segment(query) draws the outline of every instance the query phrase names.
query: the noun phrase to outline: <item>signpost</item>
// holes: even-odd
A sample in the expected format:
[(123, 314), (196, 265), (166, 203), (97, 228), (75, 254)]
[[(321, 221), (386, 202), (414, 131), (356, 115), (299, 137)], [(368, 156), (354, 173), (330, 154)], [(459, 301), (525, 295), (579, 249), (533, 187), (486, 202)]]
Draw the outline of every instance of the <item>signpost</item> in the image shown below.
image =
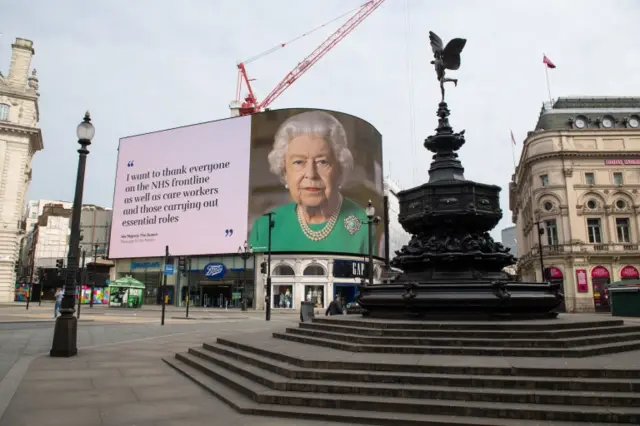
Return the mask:
[(167, 300), (167, 275), (174, 275), (174, 270), (173, 259), (169, 257), (169, 248), (168, 244), (165, 248), (164, 265), (162, 291), (162, 304), (161, 325), (164, 326), (165, 320), (165, 312)]

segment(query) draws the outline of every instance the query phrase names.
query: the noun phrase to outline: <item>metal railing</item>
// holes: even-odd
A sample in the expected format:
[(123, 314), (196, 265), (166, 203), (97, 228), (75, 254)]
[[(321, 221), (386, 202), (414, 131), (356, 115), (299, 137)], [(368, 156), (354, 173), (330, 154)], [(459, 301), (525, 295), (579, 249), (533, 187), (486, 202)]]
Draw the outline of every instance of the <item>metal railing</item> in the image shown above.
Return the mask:
[[(568, 244), (546, 245), (542, 246), (543, 255), (566, 254), (577, 253), (575, 254), (596, 253), (637, 254), (640, 248), (639, 244), (633, 243), (602, 243), (594, 244), (588, 243), (586, 244)], [(526, 262), (539, 256), (539, 246), (536, 245), (532, 247), (530, 252), (525, 254), (519, 258), (520, 262)]]

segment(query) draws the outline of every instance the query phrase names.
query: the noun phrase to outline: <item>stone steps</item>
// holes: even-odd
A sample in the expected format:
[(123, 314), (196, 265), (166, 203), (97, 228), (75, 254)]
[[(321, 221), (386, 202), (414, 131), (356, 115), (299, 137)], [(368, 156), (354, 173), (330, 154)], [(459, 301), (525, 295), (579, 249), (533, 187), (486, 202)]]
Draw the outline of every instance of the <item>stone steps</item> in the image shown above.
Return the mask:
[[(541, 421), (566, 422), (633, 424), (640, 424), (640, 372), (632, 371), (633, 379), (605, 379), (581, 378), (580, 375), (596, 376), (597, 372), (575, 371), (573, 377), (488, 376), (400, 373), (388, 364), (389, 371), (370, 371), (377, 366), (362, 362), (359, 369), (344, 369), (349, 363), (335, 363), (335, 369), (320, 370), (316, 368), (293, 365), (285, 360), (267, 356), (273, 353), (254, 346), (250, 352), (226, 339), (219, 339), (218, 343), (204, 345), (176, 355), (175, 359), (164, 359), (169, 364), (243, 413), (383, 425), (389, 424), (426, 425), (513, 425), (514, 421), (523, 426), (537, 424)], [(494, 369), (479, 367), (478, 372), (499, 372)], [(318, 361), (317, 366), (327, 367), (332, 361)], [(450, 369), (460, 368), (461, 373), (466, 367), (449, 366)], [(281, 354), (280, 358), (296, 358)], [(614, 370), (613, 376), (623, 374)], [(306, 361), (298, 358), (298, 365)], [(565, 391), (553, 389), (570, 388)]]
[(550, 331), (574, 329), (591, 329), (601, 327), (611, 327), (624, 325), (624, 320), (605, 318), (595, 321), (563, 321), (555, 320), (522, 321), (496, 320), (491, 322), (451, 321), (392, 321), (357, 319), (341, 316), (314, 318), (313, 323), (346, 326), (362, 328), (417, 330), (468, 330), (485, 331), (489, 330), (496, 331)]
[(498, 348), (571, 348), (586, 346), (602, 345), (612, 343), (640, 340), (640, 327), (628, 327), (625, 333), (618, 332), (608, 335), (580, 337), (571, 337), (560, 339), (546, 339), (506, 338), (493, 339), (479, 336), (473, 337), (460, 337), (454, 331), (449, 337), (403, 337), (381, 336), (362, 336), (359, 330), (344, 330), (344, 332), (337, 332), (320, 330), (308, 327), (287, 328), (286, 333), (354, 343), (365, 345), (423, 346), (487, 347)]
[(354, 332), (360, 336), (416, 337), (421, 338), (472, 338), (495, 339), (559, 339), (620, 334), (634, 332), (640, 332), (640, 325), (636, 326), (617, 325), (588, 328), (581, 328), (545, 331), (511, 330), (502, 330), (494, 331), (465, 329), (461, 330), (428, 329), (424, 330), (393, 328), (374, 328), (349, 326), (332, 323), (324, 323), (315, 318), (312, 323), (300, 323), (299, 328), (339, 333), (345, 333)]
[[(203, 343), (204, 348), (212, 350), (222, 347), (244, 357), (251, 356), (255, 359), (283, 365), (320, 370), (357, 370), (373, 374), (382, 372), (420, 374), (452, 374), (480, 376), (484, 375), (507, 376), (551, 377), (555, 379), (568, 378), (595, 379), (618, 379), (625, 381), (640, 379), (640, 369), (631, 369), (626, 367), (601, 369), (597, 368), (566, 368), (567, 363), (565, 361), (562, 368), (546, 367), (499, 367), (479, 365), (461, 365), (457, 363), (453, 365), (421, 364), (399, 362), (392, 358), (390, 362), (364, 362), (339, 359), (307, 359), (286, 354), (300, 345), (293, 342), (284, 341), (279, 345), (280, 351), (276, 351), (226, 338), (218, 338), (216, 343)], [(244, 361), (249, 358), (238, 358)]]
[[(538, 379), (523, 377), (514, 377), (510, 381), (498, 376), (479, 376), (468, 380), (467, 376), (441, 375), (421, 375), (416, 382), (430, 382), (431, 385), (410, 384), (415, 375), (406, 374), (402, 377), (387, 374), (377, 376), (382, 382), (364, 381), (370, 373), (363, 371), (351, 371), (348, 376), (337, 370), (314, 371), (307, 375), (308, 371), (297, 369), (292, 369), (245, 357), (241, 353), (228, 349), (221, 345), (208, 344), (201, 348), (191, 348), (188, 353), (266, 386), (270, 389), (283, 391), (325, 393), (342, 395), (350, 394), (391, 397), (514, 403), (599, 406), (604, 405), (618, 407), (640, 407), (640, 380), (635, 380), (633, 384), (624, 384), (621, 389), (629, 388), (629, 392), (620, 391), (614, 381), (607, 384), (616, 390), (609, 392), (603, 391), (607, 386), (606, 382), (587, 379), (577, 382), (565, 379), (556, 384), (554, 379)], [(549, 389), (552, 385), (556, 389), (578, 389), (573, 391), (561, 392)], [(580, 389), (594, 389), (588, 392)], [(463, 386), (455, 386), (456, 382)]]
[[(438, 415), (431, 414), (427, 415), (396, 413), (385, 413), (344, 409), (337, 409), (327, 410), (321, 408), (264, 404), (259, 404), (245, 394), (226, 385), (195, 368), (174, 358), (166, 357), (163, 361), (193, 381), (202, 388), (210, 392), (240, 413), (250, 415), (315, 420), (342, 422), (354, 424), (393, 426), (514, 426), (513, 420), (509, 419), (487, 418), (476, 418), (460, 416)], [(536, 421), (518, 420), (518, 426), (540, 426), (540, 422)], [(575, 426), (574, 422), (554, 422), (552, 426)], [(591, 426), (616, 426), (620, 423), (590, 423)], [(236, 380), (243, 379), (237, 375)]]
[[(520, 348), (494, 347), (452, 346), (437, 346), (364, 344), (352, 343), (342, 340), (315, 337), (297, 332), (293, 333), (288, 328), (286, 333), (273, 332), (273, 337), (280, 339), (353, 352), (385, 353), (392, 354), (427, 354), (450, 355), (489, 356), (524, 357), (542, 357), (575, 358), (595, 356), (635, 350), (640, 349), (640, 335), (634, 335), (632, 339), (627, 341), (623, 340), (630, 337), (623, 335), (617, 335), (622, 341), (605, 344), (598, 344), (573, 348), (540, 348), (536, 347)], [(299, 331), (304, 329), (294, 329)]]

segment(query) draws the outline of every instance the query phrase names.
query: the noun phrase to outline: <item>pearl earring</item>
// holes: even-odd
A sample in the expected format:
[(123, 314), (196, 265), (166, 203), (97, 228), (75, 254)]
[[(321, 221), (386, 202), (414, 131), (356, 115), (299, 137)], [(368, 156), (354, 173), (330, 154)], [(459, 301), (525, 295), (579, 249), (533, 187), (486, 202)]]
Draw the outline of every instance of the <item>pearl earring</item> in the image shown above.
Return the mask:
[(288, 184), (286, 184), (284, 185), (287, 190), (289, 188)]

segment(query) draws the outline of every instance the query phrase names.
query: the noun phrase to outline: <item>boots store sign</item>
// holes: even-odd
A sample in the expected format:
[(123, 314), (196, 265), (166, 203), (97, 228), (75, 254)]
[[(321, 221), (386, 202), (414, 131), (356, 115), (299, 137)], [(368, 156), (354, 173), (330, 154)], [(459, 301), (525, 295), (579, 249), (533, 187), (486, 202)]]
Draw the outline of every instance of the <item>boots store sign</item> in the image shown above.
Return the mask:
[(204, 270), (204, 274), (206, 278), (211, 279), (221, 278), (225, 275), (226, 271), (226, 266), (222, 263), (212, 263), (205, 264)]

